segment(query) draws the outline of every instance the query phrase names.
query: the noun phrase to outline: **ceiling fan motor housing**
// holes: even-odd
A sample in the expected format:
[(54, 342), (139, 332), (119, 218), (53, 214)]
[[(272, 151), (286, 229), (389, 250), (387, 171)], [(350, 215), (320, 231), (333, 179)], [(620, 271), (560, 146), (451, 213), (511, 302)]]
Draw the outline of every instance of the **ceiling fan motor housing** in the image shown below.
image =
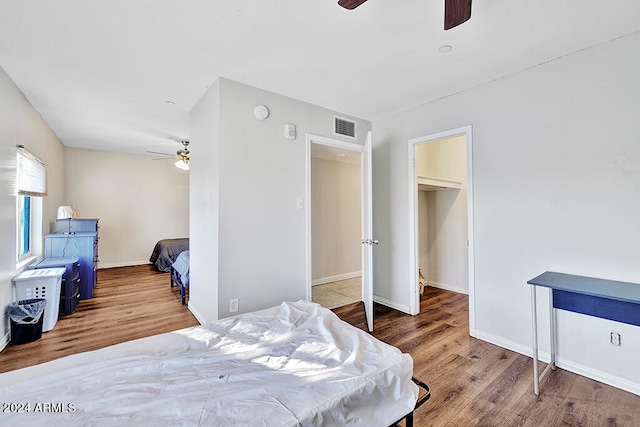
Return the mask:
[(184, 140), (186, 141), (181, 141), (184, 147), (183, 149), (177, 151), (177, 155), (179, 156), (188, 158), (189, 154), (190, 153), (188, 149), (189, 141)]

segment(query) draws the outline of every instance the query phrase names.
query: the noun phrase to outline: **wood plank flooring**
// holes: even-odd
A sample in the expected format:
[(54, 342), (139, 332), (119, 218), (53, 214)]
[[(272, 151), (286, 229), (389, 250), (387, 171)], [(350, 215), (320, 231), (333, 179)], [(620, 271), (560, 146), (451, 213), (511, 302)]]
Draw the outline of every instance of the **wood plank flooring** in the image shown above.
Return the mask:
[(43, 333), (40, 339), (31, 343), (16, 345), (9, 344), (0, 354), (0, 373), (41, 363), (76, 353), (97, 349), (122, 342), (192, 326), (199, 324), (186, 305), (182, 305), (178, 286), (171, 288), (169, 273), (157, 273), (150, 264), (140, 266), (103, 269), (98, 271), (98, 282), (94, 290), (94, 298), (80, 301), (77, 311), (70, 315), (61, 317), (53, 330)]
[[(375, 325), (374, 336), (411, 354), (414, 360), (414, 375), (428, 384), (431, 390), (431, 397), (415, 414), (415, 426), (523, 426), (540, 427), (563, 426), (623, 426), (640, 427), (640, 396), (635, 395), (560, 369), (548, 374), (541, 384), (541, 394), (537, 398), (533, 393), (533, 371), (531, 358), (473, 338), (468, 335), (468, 296), (431, 287), (427, 287), (421, 301), (421, 313), (417, 316), (410, 316), (380, 305), (375, 305)], [(366, 326), (362, 302), (333, 310), (342, 319), (364, 330)]]
[[(552, 373), (541, 383), (541, 395), (537, 398), (532, 391), (533, 372), (529, 358), (468, 336), (468, 297), (464, 295), (428, 287), (421, 301), (421, 313), (417, 316), (410, 316), (380, 305), (375, 306), (375, 329), (374, 336), (411, 354), (414, 360), (414, 374), (431, 387), (432, 397), (415, 413), (415, 426), (533, 426), (537, 427), (560, 426), (640, 426), (640, 397), (560, 369)], [(78, 352), (92, 350), (113, 344), (199, 324), (187, 308), (181, 305), (178, 288), (170, 289), (168, 273), (156, 273), (150, 265), (100, 270), (94, 299), (81, 301), (78, 312), (60, 319), (55, 328), (33, 343), (7, 346), (0, 354), (0, 371), (3, 372), (44, 362)], [(359, 328), (366, 329), (362, 303), (354, 303), (334, 310), (341, 318)]]

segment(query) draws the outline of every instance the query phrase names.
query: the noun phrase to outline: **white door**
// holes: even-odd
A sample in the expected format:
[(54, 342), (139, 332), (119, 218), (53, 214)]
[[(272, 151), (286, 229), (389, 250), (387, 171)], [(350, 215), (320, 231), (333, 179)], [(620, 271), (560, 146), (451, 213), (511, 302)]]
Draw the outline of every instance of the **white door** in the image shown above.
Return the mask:
[(378, 241), (373, 239), (372, 214), (372, 134), (369, 130), (365, 143), (362, 158), (362, 254), (362, 299), (364, 303), (368, 328), (371, 333), (373, 330), (373, 282), (372, 278), (373, 268), (373, 245), (378, 244)]

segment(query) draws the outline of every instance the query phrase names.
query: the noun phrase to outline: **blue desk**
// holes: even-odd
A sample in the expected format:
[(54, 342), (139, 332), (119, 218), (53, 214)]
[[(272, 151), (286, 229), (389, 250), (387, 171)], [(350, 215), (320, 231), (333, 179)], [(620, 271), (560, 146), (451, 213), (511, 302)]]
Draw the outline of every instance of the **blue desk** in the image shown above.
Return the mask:
[[(556, 326), (555, 309), (560, 309), (597, 317), (634, 325), (640, 326), (640, 284), (608, 280), (554, 272), (546, 272), (526, 282), (531, 285), (532, 303), (533, 329), (534, 394), (539, 395), (539, 383), (549, 370), (555, 370), (556, 364)], [(538, 372), (538, 349), (536, 286), (549, 288), (550, 318), (550, 362), (540, 376)]]

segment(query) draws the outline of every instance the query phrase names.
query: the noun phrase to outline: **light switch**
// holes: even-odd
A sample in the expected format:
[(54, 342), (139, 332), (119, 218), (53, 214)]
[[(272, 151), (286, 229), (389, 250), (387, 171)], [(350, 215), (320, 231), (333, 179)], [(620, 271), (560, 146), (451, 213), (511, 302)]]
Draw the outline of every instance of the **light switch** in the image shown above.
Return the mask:
[(304, 209), (304, 200), (302, 198), (298, 198), (297, 201), (297, 209)]

